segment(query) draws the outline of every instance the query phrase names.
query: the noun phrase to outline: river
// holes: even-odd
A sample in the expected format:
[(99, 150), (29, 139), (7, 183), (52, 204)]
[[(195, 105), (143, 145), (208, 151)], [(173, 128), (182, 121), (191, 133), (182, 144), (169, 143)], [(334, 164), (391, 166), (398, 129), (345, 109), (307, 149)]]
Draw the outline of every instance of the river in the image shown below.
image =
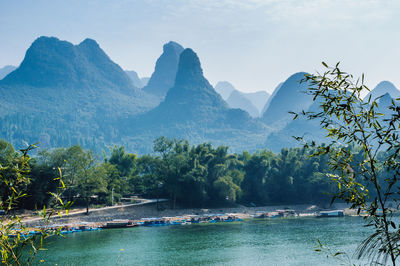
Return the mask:
[(334, 253), (338, 250), (347, 252), (351, 255), (360, 241), (368, 235), (368, 228), (363, 227), (364, 221), (359, 217), (345, 217), (324, 219), (308, 218), (253, 219), (241, 222), (209, 224), (200, 224), (160, 227), (139, 227), (124, 229), (111, 229), (99, 231), (75, 233), (60, 237), (53, 237), (46, 242), (48, 250), (39, 252), (35, 261), (44, 260), (40, 265), (339, 265), (341, 261), (326, 258), (326, 254), (314, 251), (318, 239), (327, 244)]

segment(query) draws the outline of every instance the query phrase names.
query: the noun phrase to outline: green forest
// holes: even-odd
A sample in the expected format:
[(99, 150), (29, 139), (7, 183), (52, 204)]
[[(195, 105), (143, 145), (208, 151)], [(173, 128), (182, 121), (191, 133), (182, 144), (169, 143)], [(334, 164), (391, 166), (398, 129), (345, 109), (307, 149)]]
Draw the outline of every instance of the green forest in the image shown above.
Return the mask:
[[(329, 155), (312, 157), (313, 150), (302, 148), (283, 149), (279, 154), (266, 150), (259, 151), (252, 154), (245, 152), (238, 154), (229, 153), (229, 147), (223, 146), (213, 147), (209, 142), (191, 146), (189, 141), (168, 139), (161, 137), (154, 141), (153, 154), (139, 156), (127, 152), (124, 147), (114, 147), (101, 158), (91, 150), (85, 150), (78, 146), (48, 150), (40, 150), (30, 159), (29, 184), (23, 184), (22, 190), (26, 191), (27, 196), (21, 199), (19, 208), (34, 209), (47, 205), (51, 196), (48, 192), (56, 191), (58, 184), (59, 169), (61, 170), (63, 179), (67, 189), (62, 195), (65, 200), (72, 201), (78, 206), (101, 205), (108, 205), (119, 202), (122, 197), (129, 197), (133, 195), (150, 198), (168, 198), (172, 208), (177, 206), (190, 207), (225, 206), (234, 203), (240, 203), (250, 206), (271, 204), (318, 203), (328, 203), (337, 186), (326, 174), (329, 168)], [(7, 166), (12, 165), (19, 155), (10, 143), (0, 140), (0, 162), (3, 179), (0, 188), (3, 202), (8, 197), (4, 182), (12, 182), (14, 173), (7, 171)]]

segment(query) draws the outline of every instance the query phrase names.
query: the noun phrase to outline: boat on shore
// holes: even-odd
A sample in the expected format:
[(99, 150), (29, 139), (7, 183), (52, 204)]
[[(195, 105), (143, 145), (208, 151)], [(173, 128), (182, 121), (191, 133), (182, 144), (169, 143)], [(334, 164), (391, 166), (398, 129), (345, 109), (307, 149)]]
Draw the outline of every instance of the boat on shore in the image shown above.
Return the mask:
[[(71, 224), (56, 224), (44, 226), (42, 227), (32, 228), (28, 235), (39, 234), (38, 228), (46, 228), (56, 231), (60, 230), (61, 235), (87, 231), (95, 231), (103, 229), (122, 228), (127, 228), (139, 226), (157, 227), (164, 226), (171, 226), (204, 223), (221, 223), (225, 222), (229, 223), (234, 222), (239, 222), (249, 218), (276, 218), (295, 217), (302, 216), (302, 213), (299, 213), (292, 209), (286, 208), (268, 212), (264, 211), (258, 211), (254, 213), (209, 213), (184, 215), (180, 216), (144, 218), (135, 220), (125, 219), (115, 219), (111, 221), (91, 223), (87, 222), (83, 222)], [(344, 216), (344, 210), (331, 210), (329, 211), (325, 211), (309, 213), (305, 213), (307, 216), (320, 218), (331, 217), (340, 217)], [(16, 233), (9, 236), (17, 236), (20, 232), (16, 229)]]
[(276, 210), (277, 214), (278, 212), (278, 217), (291, 217), (298, 216), (298, 215), (295, 210), (291, 209), (284, 209), (280, 210)]
[(280, 209), (270, 212), (258, 212), (255, 217), (258, 218), (271, 218), (288, 217), (292, 217), (299, 216), (297, 212), (296, 214), (296, 211), (291, 209)]
[(109, 222), (108, 222), (104, 225), (101, 227), (104, 229), (118, 228), (122, 228), (127, 227), (130, 223), (130, 221), (128, 220), (114, 220)]
[(344, 211), (342, 210), (333, 210), (329, 211), (323, 211), (319, 212), (319, 214), (315, 217), (320, 218), (324, 218), (339, 217), (343, 217), (344, 215)]

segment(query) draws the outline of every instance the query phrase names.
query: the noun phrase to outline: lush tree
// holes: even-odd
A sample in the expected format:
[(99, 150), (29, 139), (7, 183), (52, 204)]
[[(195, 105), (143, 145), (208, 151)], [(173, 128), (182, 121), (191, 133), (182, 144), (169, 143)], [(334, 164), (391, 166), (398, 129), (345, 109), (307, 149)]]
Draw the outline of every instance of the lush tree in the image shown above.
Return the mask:
[(131, 182), (135, 189), (135, 193), (145, 196), (150, 197), (159, 197), (161, 192), (161, 188), (159, 189), (159, 185), (161, 186), (161, 180), (159, 175), (159, 171), (161, 163), (161, 159), (154, 156), (148, 155), (144, 155), (139, 157), (137, 162), (138, 170), (138, 174), (134, 176), (131, 180)]
[(121, 147), (114, 146), (111, 152), (110, 158), (105, 158), (104, 166), (107, 170), (108, 174), (107, 187), (108, 192), (112, 194), (106, 197), (111, 199), (112, 195), (116, 203), (124, 195), (128, 195), (133, 193), (135, 189), (136, 178), (138, 174), (137, 158), (136, 154), (127, 153), (122, 145)]
[(92, 151), (85, 151), (79, 146), (73, 146), (69, 148), (59, 148), (52, 151), (53, 152), (44, 151), (40, 153), (40, 160), (43, 164), (47, 164), (51, 168), (55, 169), (62, 168), (64, 179), (68, 187), (64, 195), (69, 201), (83, 202), (85, 204), (88, 214), (89, 210), (89, 207), (92, 197), (98, 196), (98, 194), (103, 193), (104, 194), (107, 190), (107, 170), (103, 165), (99, 165), (98, 161)]
[(98, 197), (99, 194), (107, 192), (107, 184), (106, 180), (107, 176), (107, 172), (105, 168), (101, 165), (91, 165), (90, 162), (91, 158), (88, 158), (86, 165), (79, 174), (79, 175), (76, 187), (77, 187), (76, 191), (79, 193), (77, 197), (84, 200), (86, 204), (86, 213), (89, 214), (89, 206), (92, 197)]
[(59, 185), (59, 181), (53, 178), (58, 175), (58, 170), (45, 164), (38, 163), (37, 159), (33, 158), (30, 162), (30, 171), (28, 175), (30, 181), (26, 189), (27, 196), (20, 200), (20, 206), (27, 209), (41, 209), (45, 206), (49, 205), (52, 198), (51, 194), (48, 192), (56, 192)]
[(266, 191), (265, 186), (267, 175), (269, 171), (271, 159), (272, 159), (276, 156), (271, 152), (262, 151), (253, 154), (253, 155), (248, 154), (247, 152), (242, 155), (242, 158), (247, 158), (244, 161), (244, 171), (245, 173), (243, 183), (243, 201), (251, 203), (257, 203), (261, 204), (269, 202), (269, 197)]
[(274, 158), (271, 162), (271, 166), (266, 183), (268, 194), (271, 202), (276, 203), (284, 202), (286, 203), (290, 200), (294, 198), (294, 190), (293, 183), (300, 165), (293, 151), (291, 150), (283, 149), (277, 158)]
[(126, 153), (125, 149), (122, 145), (121, 147), (114, 146), (113, 150), (112, 148), (110, 159), (105, 160), (111, 164), (115, 165), (120, 173), (121, 176), (125, 176), (126, 177), (130, 175), (134, 170), (135, 172), (136, 165), (136, 161), (137, 157), (136, 154)]
[(184, 174), (185, 169), (187, 169), (187, 156), (184, 155), (188, 152), (186, 145), (183, 145), (182, 141), (172, 140), (167, 139), (164, 137), (160, 137), (154, 141), (154, 151), (161, 155), (161, 160), (158, 169), (158, 173), (160, 177), (160, 180), (164, 186), (172, 201), (172, 207), (175, 208), (177, 199), (182, 194), (184, 194), (184, 192), (181, 185)]

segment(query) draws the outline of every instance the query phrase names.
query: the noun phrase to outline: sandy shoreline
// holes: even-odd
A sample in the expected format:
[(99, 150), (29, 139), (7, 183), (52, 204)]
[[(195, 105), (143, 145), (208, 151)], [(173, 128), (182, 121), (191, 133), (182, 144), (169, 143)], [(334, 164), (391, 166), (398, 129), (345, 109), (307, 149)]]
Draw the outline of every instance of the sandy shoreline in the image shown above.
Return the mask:
[[(189, 215), (201, 215), (228, 213), (234, 214), (240, 218), (248, 218), (252, 217), (258, 213), (264, 212), (272, 212), (276, 210), (288, 208), (293, 210), (301, 216), (311, 216), (316, 215), (319, 211), (324, 210), (345, 209), (348, 205), (339, 203), (328, 206), (323, 207), (310, 204), (294, 204), (254, 207), (239, 206), (231, 208), (198, 208), (200, 209), (186, 208), (157, 210), (157, 204), (153, 202), (149, 202), (148, 204), (137, 205), (115, 206), (111, 208), (104, 208), (93, 210), (87, 215), (83, 212), (73, 213), (68, 216), (63, 216), (62, 218), (54, 217), (51, 222), (52, 225), (62, 225), (87, 224), (100, 225), (117, 219), (132, 220), (139, 220), (143, 218), (150, 218), (173, 217)], [(27, 227), (44, 226), (40, 219), (31, 219), (24, 219), (23, 222)], [(167, 206), (166, 202), (163, 206)]]

